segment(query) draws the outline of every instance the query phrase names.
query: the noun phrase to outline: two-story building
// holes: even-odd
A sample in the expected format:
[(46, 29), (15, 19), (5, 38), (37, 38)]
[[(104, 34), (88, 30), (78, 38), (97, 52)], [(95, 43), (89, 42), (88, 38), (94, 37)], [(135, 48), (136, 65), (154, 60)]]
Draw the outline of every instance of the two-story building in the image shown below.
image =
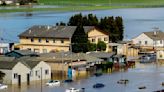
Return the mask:
[[(42, 53), (54, 52), (61, 51), (69, 51), (70, 49), (71, 40), (72, 36), (76, 29), (76, 26), (43, 26), (39, 25), (41, 26), (34, 26), (30, 28), (24, 32), (19, 35), (20, 43), (19, 45), (20, 49), (20, 50), (27, 49), (35, 52)], [(88, 39), (93, 43), (97, 43), (99, 41), (104, 41), (106, 43), (110, 42), (109, 41), (108, 33), (104, 32), (105, 31), (100, 30), (93, 26), (84, 26), (84, 30), (88, 36)], [(107, 47), (106, 52), (108, 49)]]
[(153, 31), (149, 32), (144, 32), (138, 36), (132, 39), (133, 43), (134, 44), (138, 44), (139, 46), (146, 47), (155, 47), (153, 48), (159, 47), (163, 47), (164, 45), (164, 32), (160, 31)]

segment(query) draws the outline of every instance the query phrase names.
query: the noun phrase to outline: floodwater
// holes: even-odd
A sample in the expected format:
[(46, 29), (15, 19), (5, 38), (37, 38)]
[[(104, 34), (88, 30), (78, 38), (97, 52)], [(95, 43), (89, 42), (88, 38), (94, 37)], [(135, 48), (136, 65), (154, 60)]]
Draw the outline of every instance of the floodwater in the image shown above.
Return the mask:
[[(162, 30), (164, 30), (164, 25), (163, 27), (164, 21), (164, 11), (163, 13), (164, 8), (132, 8), (128, 9), (118, 9), (104, 10), (86, 11), (81, 11), (83, 15), (85, 15), (91, 13), (96, 14), (98, 17), (99, 18), (106, 16), (122, 16), (124, 21), (125, 34), (124, 35), (125, 39), (130, 39), (138, 35), (143, 32), (148, 31), (152, 31), (154, 27), (158, 27)], [(71, 16), (81, 12), (32, 12), (33, 16), (26, 16), (27, 11), (22, 13), (0, 13), (0, 37), (2, 37), (8, 41), (12, 42), (14, 41), (18, 42), (18, 38), (17, 35), (26, 30), (30, 27), (34, 25), (55, 25), (56, 23), (61, 21), (68, 22), (68, 21)]]
[[(79, 80), (76, 80), (75, 82), (67, 84), (67, 83), (60, 85), (62, 86), (56, 87), (49, 87), (45, 86), (45, 83), (43, 83), (42, 92), (65, 92), (65, 89), (72, 87), (77, 88), (85, 88), (85, 92), (150, 92), (158, 90), (164, 89), (164, 88), (161, 84), (163, 81), (164, 83), (164, 67), (160, 66), (156, 66), (155, 64), (141, 64), (137, 63), (136, 66), (136, 68), (130, 69), (129, 69), (126, 71), (114, 72), (110, 74), (105, 74), (99, 77), (92, 76), (88, 77), (84, 77)], [(10, 87), (9, 89), (1, 91), (4, 92), (41, 92), (41, 87), (39, 81), (38, 83), (34, 83), (29, 86), (23, 86), (20, 88), (16, 87)], [(95, 90), (92, 86), (96, 83), (104, 83), (105, 85), (105, 87), (104, 88), (96, 89)], [(121, 79), (128, 79), (129, 81), (129, 83), (125, 85), (123, 84), (117, 84), (117, 81)], [(137, 88), (142, 86), (144, 86), (147, 88), (145, 89), (139, 89)], [(10, 89), (12, 88), (12, 90)]]

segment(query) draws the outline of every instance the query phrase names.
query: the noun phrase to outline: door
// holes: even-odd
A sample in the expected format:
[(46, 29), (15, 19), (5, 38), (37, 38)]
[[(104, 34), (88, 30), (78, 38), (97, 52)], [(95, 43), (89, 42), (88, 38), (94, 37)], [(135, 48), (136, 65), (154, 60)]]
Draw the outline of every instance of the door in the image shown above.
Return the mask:
[(18, 75), (18, 85), (21, 86), (21, 75)]
[(27, 85), (31, 84), (30, 83), (30, 74), (27, 74)]

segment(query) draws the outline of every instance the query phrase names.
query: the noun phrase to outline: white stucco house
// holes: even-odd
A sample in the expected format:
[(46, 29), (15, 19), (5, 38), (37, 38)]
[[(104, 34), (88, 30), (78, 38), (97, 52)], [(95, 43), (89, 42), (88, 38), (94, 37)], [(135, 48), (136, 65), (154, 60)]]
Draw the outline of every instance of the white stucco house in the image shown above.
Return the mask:
[(42, 61), (22, 61), (23, 63), (31, 69), (30, 72), (30, 81), (42, 80), (40, 79), (42, 78), (43, 80), (47, 79), (51, 79), (51, 68), (46, 62)]
[(132, 39), (133, 44), (136, 44), (141, 46), (152, 47), (163, 47), (164, 45), (164, 32), (160, 31), (153, 31), (149, 32), (144, 32), (138, 36)]
[(0, 61), (0, 72), (1, 70), (4, 74), (5, 72), (5, 77), (3, 79), (3, 83), (8, 84), (18, 84), (19, 85), (23, 82), (27, 82), (28, 80), (27, 79), (28, 75), (30, 72), (30, 68), (29, 68), (22, 63), (20, 62), (14, 62), (4, 61)]

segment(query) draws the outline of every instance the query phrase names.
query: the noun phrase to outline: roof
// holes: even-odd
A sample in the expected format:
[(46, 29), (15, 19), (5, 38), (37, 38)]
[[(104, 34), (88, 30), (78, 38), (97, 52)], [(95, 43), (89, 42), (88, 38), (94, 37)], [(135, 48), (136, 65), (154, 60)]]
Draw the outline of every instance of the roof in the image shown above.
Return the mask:
[(103, 61), (103, 60), (93, 56), (85, 54), (86, 53), (76, 53), (72, 54), (72, 56), (69, 56), (73, 58), (73, 60), (76, 60), (74, 61), (79, 60), (84, 60), (88, 62), (92, 62)]
[(98, 52), (92, 51), (94, 52), (89, 52), (86, 54), (99, 58), (109, 58), (114, 55), (114, 53), (102, 52)]
[(160, 31), (153, 31), (149, 32), (142, 32), (150, 38), (154, 40), (164, 40), (164, 32)]
[(32, 69), (40, 63), (42, 61), (30, 61), (24, 60), (26, 61), (19, 61), (21, 62), (25, 65), (31, 69)]
[(12, 62), (4, 61), (0, 61), (0, 69), (3, 69), (12, 70), (12, 68), (19, 62)]
[(6, 55), (7, 55), (14, 52), (15, 53), (20, 54), (18, 55), (23, 55), (23, 56), (36, 54), (37, 53), (30, 51), (32, 50), (14, 50), (5, 54)]
[(12, 61), (16, 58), (14, 57), (9, 57), (2, 55), (0, 55), (0, 61)]
[[(17, 36), (22, 37), (41, 37), (56, 38), (68, 38), (72, 37), (73, 34), (76, 29), (76, 26), (52, 26), (40, 25), (37, 25), (33, 26), (24, 32)], [(96, 27), (93, 26), (84, 26), (84, 30), (86, 33), (93, 29), (94, 28)]]

